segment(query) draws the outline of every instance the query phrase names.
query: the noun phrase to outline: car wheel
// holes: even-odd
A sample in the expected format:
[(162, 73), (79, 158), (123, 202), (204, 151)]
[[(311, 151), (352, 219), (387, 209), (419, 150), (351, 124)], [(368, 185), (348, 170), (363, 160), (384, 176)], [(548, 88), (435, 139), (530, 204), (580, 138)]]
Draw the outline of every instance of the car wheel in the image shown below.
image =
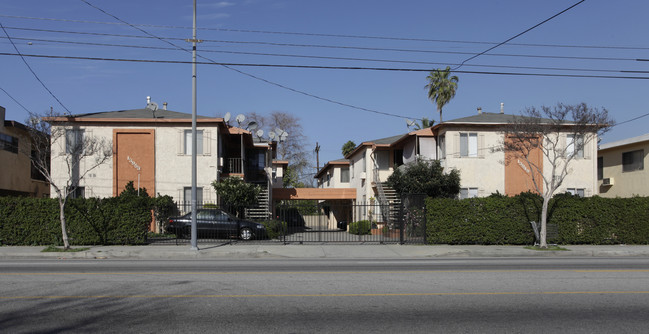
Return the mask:
[(239, 236), (242, 240), (250, 240), (252, 237), (252, 233), (251, 229), (247, 227), (244, 227), (240, 229)]

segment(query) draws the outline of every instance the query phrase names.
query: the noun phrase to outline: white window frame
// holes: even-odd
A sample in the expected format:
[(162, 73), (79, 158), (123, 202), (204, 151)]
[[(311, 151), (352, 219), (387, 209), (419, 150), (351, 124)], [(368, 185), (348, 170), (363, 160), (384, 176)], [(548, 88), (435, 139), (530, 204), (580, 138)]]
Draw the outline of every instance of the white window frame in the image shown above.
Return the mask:
[(474, 132), (464, 132), (460, 134), (460, 157), (478, 157), (478, 134)]
[[(569, 158), (570, 157), (574, 155), (574, 158), (584, 158), (584, 135), (567, 134), (566, 139), (566, 154)], [(582, 142), (578, 145), (580, 145), (579, 150), (578, 150), (575, 155), (575, 137), (577, 137), (577, 142)]]
[(474, 198), (478, 197), (478, 188), (476, 187), (467, 187), (465, 188), (460, 188), (459, 199)]
[[(183, 134), (184, 148), (184, 155), (191, 155), (192, 145), (192, 129), (188, 130), (184, 130)], [(204, 134), (204, 130), (197, 130), (197, 155), (202, 155), (204, 151), (203, 142)]]
[(567, 192), (573, 195), (574, 195), (581, 197), (585, 197), (585, 188), (567, 188)]

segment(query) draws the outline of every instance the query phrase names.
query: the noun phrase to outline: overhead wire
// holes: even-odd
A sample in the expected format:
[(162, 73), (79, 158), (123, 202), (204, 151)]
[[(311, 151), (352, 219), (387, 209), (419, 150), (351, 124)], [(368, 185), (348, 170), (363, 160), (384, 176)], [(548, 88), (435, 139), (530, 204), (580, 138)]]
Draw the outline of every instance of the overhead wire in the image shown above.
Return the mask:
[(26, 111), (30, 114), (31, 114), (31, 111), (28, 109), (15, 98), (7, 91), (4, 88), (0, 87), (0, 91), (1, 90), (12, 100)]
[(581, 0), (571, 6), (552, 16), (535, 25), (512, 37), (496, 45), (491, 47), (486, 50), (466, 59), (458, 66), (452, 70), (456, 70), (460, 68), (467, 62), (480, 56), (485, 54), (490, 51), (501, 46), (518, 37), (544, 24), (566, 12), (570, 10), (580, 4), (586, 0)]
[(25, 58), (15, 44), (9, 34), (6, 30), (3, 24), (0, 21), (0, 27), (3, 31), (7, 37), (13, 47), (31, 73), (42, 86), (70, 115), (71, 113), (70, 111), (60, 100), (47, 86), (40, 78), (29, 64)]
[[(439, 54), (462, 55), (476, 55), (475, 52), (451, 51), (411, 49), (393, 48), (364, 47), (354, 46), (315, 44), (282, 43), (259, 41), (240, 41), (226, 40), (202, 39), (201, 41), (207, 43), (235, 44), (244, 45), (262, 45), (284, 47), (319, 48), (330, 49), (338, 49), (368, 51), (381, 51), (407, 53), (420, 53)], [(637, 58), (609, 57), (575, 56), (551, 55), (525, 54), (492, 53), (486, 55), (492, 57), (513, 57), (528, 58), (551, 59), (590, 60), (607, 61), (637, 61)], [(169, 40), (184, 41), (184, 38), (172, 37), (147, 36), (120, 34), (116, 34), (62, 30), (43, 29), (14, 27), (7, 27), (7, 29), (13, 29), (17, 30), (58, 33), (99, 36), (148, 39)], [(459, 64), (458, 68), (464, 64)]]
[[(289, 57), (311, 59), (340, 60), (349, 61), (377, 62), (394, 63), (433, 65), (438, 65), (443, 64), (438, 62), (430, 62), (388, 59), (357, 58), (351, 57), (317, 56), (313, 55), (284, 54), (236, 51), (228, 50), (222, 50), (202, 49), (201, 52), (212, 53), (219, 53), (243, 55), (263, 56), (284, 57)], [(15, 40), (21, 40), (31, 42), (36, 42), (60, 44), (85, 45), (94, 46), (115, 47), (141, 49), (162, 50), (172, 50), (181, 51), (175, 48), (124, 44), (115, 44), (91, 42), (70, 41), (46, 39), (23, 38), (11, 37)], [(615, 73), (626, 72), (633, 72), (631, 71), (605, 69), (573, 68), (549, 67), (527, 66), (501, 65), (474, 64), (466, 64), (463, 66), (478, 67), (507, 68), (541, 70), (566, 71), (599, 72), (611, 72)], [(636, 71), (641, 73), (643, 71)]]
[[(348, 34), (314, 33), (282, 31), (259, 30), (245, 29), (223, 28), (197, 27), (197, 30), (210, 31), (244, 33), (288, 35), (315, 37), (326, 37), (380, 40), (407, 41), (426, 42), (445, 43), (494, 45), (499, 42), (479, 41), (453, 40), (440, 39), (418, 38), (387, 36), (354, 35)], [(577, 45), (555, 44), (521, 43), (507, 43), (508, 46), (545, 47), (570, 48), (609, 49), (634, 50), (649, 50), (649, 47), (598, 45)], [(112, 22), (70, 19), (36, 17), (0, 14), (0, 17), (19, 19), (38, 20), (92, 24), (115, 25), (126, 25), (125, 23), (119, 22)], [(194, 28), (187, 26), (159, 25), (160, 24), (133, 24), (134, 26), (145, 27), (175, 29), (183, 29), (188, 30)]]
[[(232, 67), (225, 64), (219, 64), (222, 66), (230, 70), (257, 80), (297, 93), (327, 102), (333, 103), (339, 105), (382, 115), (403, 118), (408, 116), (394, 114), (356, 106), (320, 96), (296, 89), (260, 77)], [(86, 0), (79, 0), (81, 1), (105, 14), (138, 30), (163, 42), (173, 46), (181, 50), (185, 50), (189, 53), (191, 51), (154, 35), (119, 18), (92, 4)], [(198, 56), (201, 58), (216, 63), (214, 60), (202, 56)], [(420, 119), (420, 118), (411, 117), (411, 118)]]
[[(201, 58), (209, 60), (195, 63), (202, 65), (218, 65), (226, 67), (236, 66), (245, 67), (293, 68), (310, 69), (358, 70), (386, 71), (401, 72), (427, 72), (431, 70), (420, 68), (399, 68), (377, 67), (347, 66), (298, 65), (288, 64), (237, 63), (219, 62), (201, 56)], [(192, 64), (192, 61), (169, 60), (136, 59), (96, 57), (76, 56), (65, 56), (30, 54), (24, 54), (0, 52), (0, 56), (16, 56), (40, 58), (85, 60), (123, 62), (154, 63), (183, 64)], [(621, 79), (632, 79), (647, 80), (649, 77), (643, 76), (584, 75), (578, 74), (529, 73), (513, 72), (479, 71), (472, 71), (460, 70), (454, 72), (469, 74), (499, 75), (520, 76), (557, 77), (582, 78)], [(307, 93), (258, 77), (252, 75), (234, 68), (228, 68), (234, 71), (253, 77), (256, 79), (302, 94), (320, 99), (329, 102), (351, 107), (351, 105), (338, 102)], [(353, 107), (364, 110), (391, 116), (406, 117), (359, 107)]]

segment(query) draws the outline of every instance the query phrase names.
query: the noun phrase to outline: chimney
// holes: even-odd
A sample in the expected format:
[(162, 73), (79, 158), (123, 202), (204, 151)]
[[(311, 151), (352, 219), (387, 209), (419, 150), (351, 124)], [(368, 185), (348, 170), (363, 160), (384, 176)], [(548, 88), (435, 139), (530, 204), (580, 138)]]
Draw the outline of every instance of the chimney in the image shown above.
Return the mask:
[(482, 109), (483, 108), (479, 107), (477, 109), (479, 115), (483, 114), (482, 113)]
[(166, 102), (164, 102), (163, 105), (163, 110), (167, 110), (168, 103)]
[(5, 127), (4, 126), (5, 121), (6, 109), (4, 107), (0, 106), (0, 129)]
[(151, 103), (151, 97), (149, 96), (147, 96), (147, 104)]
[(504, 103), (501, 102), (500, 105), (500, 113), (503, 114), (504, 114)]

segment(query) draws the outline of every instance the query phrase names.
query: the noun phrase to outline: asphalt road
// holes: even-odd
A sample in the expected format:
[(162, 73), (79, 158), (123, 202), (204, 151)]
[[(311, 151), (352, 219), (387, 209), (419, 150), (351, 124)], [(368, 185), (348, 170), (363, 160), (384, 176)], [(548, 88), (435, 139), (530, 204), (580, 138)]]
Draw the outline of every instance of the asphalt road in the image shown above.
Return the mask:
[(112, 332), (163, 333), (296, 333), (381, 332), (548, 333), (631, 333), (646, 332), (649, 322), (649, 258), (467, 258), (466, 259), (364, 260), (278, 260), (274, 259), (157, 261), (135, 260), (28, 260), (0, 262), (0, 331), (9, 333)]

